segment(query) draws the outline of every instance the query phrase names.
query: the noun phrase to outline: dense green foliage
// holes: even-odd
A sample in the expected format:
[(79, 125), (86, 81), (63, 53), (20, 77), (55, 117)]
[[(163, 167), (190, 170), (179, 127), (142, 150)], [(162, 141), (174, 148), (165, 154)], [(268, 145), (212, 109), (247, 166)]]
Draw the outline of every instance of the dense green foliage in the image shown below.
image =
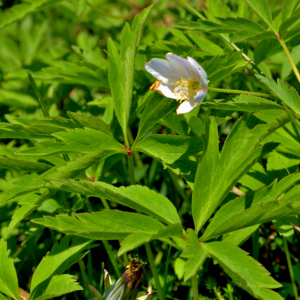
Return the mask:
[[(296, 299), (300, 282), (299, 241), (300, 189), (299, 185), (300, 143), (300, 75), (297, 67), (300, 63), (300, 5), (298, 0), (156, 0), (115, 1), (95, 0), (0, 0), (0, 210), (0, 299), (92, 299), (95, 295), (99, 299), (114, 299), (103, 285), (104, 269), (110, 270), (114, 283), (129, 264), (128, 254), (136, 255), (149, 264), (144, 267), (144, 284), (140, 287), (141, 296), (153, 285), (154, 299), (229, 299)], [(187, 114), (175, 114), (179, 103), (148, 88), (157, 80), (145, 71), (144, 64), (154, 58), (165, 58), (167, 53), (194, 58), (206, 72), (209, 80), (208, 92), (203, 102)], [(29, 293), (21, 298), (20, 288)], [(93, 292), (93, 286), (100, 292)]]

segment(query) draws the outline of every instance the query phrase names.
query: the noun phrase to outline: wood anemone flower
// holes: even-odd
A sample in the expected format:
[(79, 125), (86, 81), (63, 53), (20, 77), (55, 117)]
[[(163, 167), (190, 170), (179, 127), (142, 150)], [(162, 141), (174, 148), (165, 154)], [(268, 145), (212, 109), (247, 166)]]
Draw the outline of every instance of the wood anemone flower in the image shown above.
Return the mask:
[(181, 103), (177, 110), (177, 114), (189, 113), (190, 111), (201, 104), (207, 93), (207, 87), (208, 83), (206, 71), (192, 58), (188, 57), (185, 59), (169, 52), (166, 56), (167, 60), (155, 58), (145, 64), (145, 70), (154, 76), (159, 81), (150, 87), (161, 93), (166, 97), (178, 100)]

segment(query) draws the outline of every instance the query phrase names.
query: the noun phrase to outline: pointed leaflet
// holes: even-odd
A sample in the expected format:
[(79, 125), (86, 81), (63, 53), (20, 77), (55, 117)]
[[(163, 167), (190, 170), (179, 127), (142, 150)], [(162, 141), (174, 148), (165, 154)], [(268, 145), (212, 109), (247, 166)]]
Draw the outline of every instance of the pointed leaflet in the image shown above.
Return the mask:
[[(273, 201), (278, 199), (282, 193), (294, 185), (298, 181), (300, 180), (300, 174), (293, 174), (283, 178), (276, 186), (276, 181), (271, 185), (246, 194), (227, 203), (220, 208), (209, 225), (200, 240), (205, 240), (231, 231), (266, 222), (265, 219), (269, 220), (276, 219), (272, 216), (278, 215), (279, 219), (283, 218), (285, 214), (290, 215), (291, 213), (295, 215), (297, 214), (297, 208), (299, 211), (300, 202), (294, 204), (290, 201), (287, 200)], [(290, 210), (294, 208), (295, 212)]]
[(195, 155), (202, 150), (202, 142), (200, 138), (196, 137), (187, 137), (167, 135), (159, 134), (161, 135), (151, 135), (146, 137), (137, 143), (131, 150), (139, 151), (143, 152), (160, 159), (165, 163), (171, 164), (180, 159), (188, 156)]
[(204, 262), (208, 254), (207, 248), (203, 247), (203, 244), (198, 241), (197, 234), (190, 227), (187, 231), (188, 234), (187, 247), (186, 251), (181, 254), (181, 257), (188, 258), (188, 259), (185, 264), (184, 269), (185, 275), (184, 273), (184, 278), (185, 282), (187, 280), (197, 273), (197, 272), (200, 267)]
[(270, 273), (255, 260), (244, 251), (237, 247), (225, 242), (214, 242), (202, 244), (206, 249), (228, 274), (236, 284), (245, 290), (256, 298), (263, 300), (267, 299), (280, 300), (284, 300), (281, 296), (270, 289), (278, 288), (282, 286), (270, 276)]
[(64, 233), (72, 234), (96, 240), (112, 240), (123, 239), (128, 235), (135, 232), (151, 233), (156, 233), (165, 227), (163, 224), (150, 217), (141, 214), (124, 212), (116, 210), (105, 211), (92, 213), (86, 213), (76, 214), (76, 218), (63, 215), (59, 215), (55, 217), (46, 217), (33, 220), (32, 222), (60, 231)]
[(259, 75), (256, 75), (256, 77), (271, 89), (283, 102), (295, 112), (300, 115), (300, 100), (299, 95), (295, 89), (295, 88), (290, 86), (286, 83), (279, 79), (277, 81), (277, 85), (275, 81), (270, 78)]
[(52, 166), (47, 164), (36, 162), (23, 160), (17, 159), (12, 158), (0, 157), (0, 168), (7, 169), (12, 169), (20, 171), (31, 172), (44, 172), (52, 168)]
[(144, 186), (134, 185), (127, 187), (120, 187), (118, 188), (103, 182), (80, 182), (72, 180), (64, 180), (59, 181), (52, 181), (45, 185), (51, 189), (60, 190), (69, 192), (98, 197), (103, 197), (109, 200), (136, 210), (143, 213), (156, 217), (169, 224), (180, 223), (180, 219), (174, 206), (171, 201), (160, 194)]
[(7, 243), (3, 240), (5, 239), (0, 239), (0, 292), (1, 292), (16, 300), (19, 299), (18, 294), (18, 280), (16, 271), (14, 266), (13, 259), (9, 257), (9, 251), (7, 251)]
[(282, 23), (287, 19), (291, 17), (293, 11), (298, 0), (284, 0), (284, 2), (282, 10), (282, 15), (281, 17)]
[(178, 106), (178, 103), (172, 99), (161, 96), (159, 93), (155, 92), (149, 98), (148, 103), (142, 115), (140, 120), (138, 132), (135, 142), (136, 143), (157, 123), (160, 119), (164, 117), (168, 114), (175, 108)]
[(39, 293), (35, 290), (31, 292), (28, 300), (44, 300), (59, 296), (79, 290), (83, 290), (83, 288), (78, 284), (73, 276), (68, 274), (63, 274), (65, 275), (57, 275), (50, 278), (45, 282), (41, 285)]
[(92, 241), (79, 237), (74, 238), (70, 245), (71, 237), (66, 235), (59, 243), (55, 243), (51, 250), (42, 260), (37, 267), (35, 272), (33, 275), (31, 285), (31, 294), (34, 294), (29, 298), (34, 299), (43, 294), (43, 290), (51, 277), (62, 274), (66, 270), (80, 259), (87, 254), (86, 250), (91, 248)]
[[(196, 231), (198, 232), (234, 185), (251, 167), (257, 160), (274, 149), (279, 145), (274, 143), (268, 143), (262, 146), (258, 146), (259, 142), (268, 134), (269, 124), (259, 124), (260, 120), (252, 116), (247, 119), (245, 115), (235, 125), (228, 136), (226, 140), (220, 156), (219, 162), (216, 166), (216, 159), (205, 159), (206, 152), (199, 165), (195, 181), (195, 186), (194, 190), (192, 207), (193, 211), (193, 215)], [(216, 134), (215, 132), (214, 150), (216, 153)], [(206, 177), (210, 177), (208, 180)], [(208, 156), (210, 155), (208, 151)]]
[(204, 152), (200, 164), (198, 165), (196, 178), (195, 179), (195, 186), (192, 198), (192, 213), (195, 226), (197, 233), (200, 229), (201, 215), (208, 210), (208, 204), (201, 200), (201, 195), (204, 194), (207, 189), (209, 190), (216, 187), (212, 187), (213, 181), (213, 176), (218, 165), (219, 161), (219, 144), (218, 131), (217, 124), (212, 116), (208, 121), (205, 135), (206, 141)]
[(273, 25), (272, 18), (269, 6), (267, 0), (245, 0), (254, 11), (267, 23), (270, 27), (274, 29)]
[(145, 243), (150, 241), (156, 239), (171, 237), (177, 237), (184, 238), (183, 232), (184, 232), (181, 224), (174, 224), (169, 226), (168, 226), (160, 230), (155, 234), (137, 233), (133, 233), (129, 235), (124, 239), (123, 239), (121, 243), (121, 247), (118, 252), (118, 256), (119, 256), (131, 250), (144, 244)]

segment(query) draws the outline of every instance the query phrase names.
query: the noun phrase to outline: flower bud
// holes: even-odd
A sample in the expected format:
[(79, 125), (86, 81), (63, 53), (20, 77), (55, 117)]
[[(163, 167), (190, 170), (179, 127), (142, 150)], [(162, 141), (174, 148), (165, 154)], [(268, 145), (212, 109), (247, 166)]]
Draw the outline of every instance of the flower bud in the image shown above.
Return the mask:
[[(145, 263), (141, 260), (137, 258), (132, 258), (129, 254), (130, 263), (127, 267), (125, 271), (117, 281), (105, 295), (103, 300), (135, 300), (137, 296), (139, 289), (142, 284), (143, 278), (143, 271)], [(152, 298), (146, 298), (147, 300)]]

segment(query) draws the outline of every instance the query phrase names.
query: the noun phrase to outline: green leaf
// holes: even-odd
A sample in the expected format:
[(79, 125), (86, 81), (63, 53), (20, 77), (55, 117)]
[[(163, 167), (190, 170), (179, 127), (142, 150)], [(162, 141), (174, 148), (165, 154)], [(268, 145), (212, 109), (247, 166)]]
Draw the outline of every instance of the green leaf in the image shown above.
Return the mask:
[(45, 181), (60, 180), (67, 179), (73, 179), (79, 174), (91, 166), (96, 164), (115, 153), (115, 151), (109, 151), (97, 150), (82, 156), (72, 161), (68, 162), (64, 165), (63, 166), (59, 166), (53, 170), (50, 174), (45, 177), (44, 178)]
[(52, 189), (60, 190), (79, 194), (105, 198), (109, 200), (136, 210), (136, 211), (144, 213), (160, 219), (161, 220), (169, 224), (173, 224), (180, 223), (180, 219), (174, 206), (171, 201), (166, 198), (162, 195), (157, 193), (149, 188), (137, 185), (132, 185), (128, 187), (120, 187), (118, 188), (103, 182), (79, 182), (72, 180), (67, 180), (63, 181), (53, 181), (45, 185)]
[(282, 10), (282, 14), (281, 19), (282, 23), (287, 19), (291, 17), (293, 11), (298, 0), (284, 0), (284, 2)]
[(273, 220), (273, 226), (274, 224), (276, 228), (280, 235), (287, 239), (288, 241), (292, 243), (294, 234), (294, 227), (290, 224), (298, 224), (298, 218), (295, 216), (291, 216), (293, 217), (289, 217), (283, 218), (279, 220)]
[(118, 256), (120, 256), (125, 253), (131, 250), (144, 244), (145, 243), (155, 239), (165, 238), (172, 237), (178, 237), (182, 238), (184, 237), (183, 233), (183, 229), (181, 224), (174, 224), (166, 227), (160, 230), (155, 234), (137, 233), (133, 233), (129, 235), (121, 242), (121, 246), (118, 252)]
[(30, 297), (34, 299), (38, 296), (43, 295), (43, 289), (47, 280), (53, 276), (62, 274), (64, 272), (80, 259), (84, 257), (87, 253), (87, 249), (91, 248), (92, 241), (80, 237), (76, 237), (71, 243), (71, 236), (66, 236), (61, 239), (60, 243), (56, 242), (52, 248), (47, 254), (41, 261), (37, 267), (33, 275), (31, 285), (31, 292), (34, 296)]
[[(216, 160), (216, 154), (213, 155), (214, 159), (210, 158), (205, 159), (205, 154), (198, 167), (195, 183), (192, 206), (193, 208), (193, 215), (196, 231), (198, 232), (221, 202), (239, 179), (246, 173), (257, 160), (276, 148), (279, 144), (269, 143), (259, 147), (259, 143), (268, 133), (269, 125), (265, 124), (259, 125), (260, 121), (252, 116), (246, 120), (245, 116), (237, 122), (231, 131), (226, 140), (220, 156), (219, 163)], [(216, 153), (217, 149), (216, 133), (213, 139), (214, 150), (209, 151), (207, 155), (213, 151)], [(211, 174), (207, 177), (205, 174)]]
[(281, 109), (282, 111), (283, 107), (282, 106), (270, 100), (269, 100), (262, 98), (249, 95), (239, 95), (241, 96), (234, 97), (230, 100), (215, 100), (212, 102), (207, 102), (201, 103), (202, 107), (208, 107), (206, 108), (225, 110), (234, 111), (257, 112), (261, 111), (262, 110), (277, 109)]
[(135, 142), (136, 143), (157, 123), (160, 119), (164, 117), (168, 114), (175, 108), (178, 106), (178, 103), (172, 99), (164, 97), (163, 97), (159, 94), (160, 93), (154, 92), (152, 96), (149, 97), (148, 103), (142, 115), (140, 120), (138, 132)]
[(9, 298), (6, 298), (1, 292), (0, 294), (0, 300), (7, 300)]
[[(38, 103), (32, 96), (5, 89), (1, 89), (0, 92), (0, 104), (8, 106), (12, 106), (17, 108), (32, 107), (36, 107), (39, 105)], [(0, 23), (1, 25), (1, 20)]]
[(15, 5), (7, 12), (5, 14), (1, 13), (0, 29), (7, 25), (12, 23), (23, 18), (28, 14), (34, 12), (35, 10), (43, 8), (44, 4), (50, 5), (54, 4), (61, 1), (62, 0), (29, 0), (24, 3), (16, 5)]
[(271, 89), (283, 102), (295, 112), (300, 115), (300, 100), (299, 95), (295, 89), (286, 83), (279, 79), (277, 81), (277, 85), (275, 81), (270, 78), (259, 75), (255, 76), (263, 83)]
[(70, 112), (68, 112), (68, 114), (75, 124), (81, 128), (85, 127), (100, 131), (112, 137), (113, 137), (113, 135), (110, 128), (105, 122), (100, 119), (96, 117), (84, 114), (81, 115), (76, 113)]
[(5, 239), (0, 239), (0, 267), (1, 265), (0, 272), (0, 291), (3, 293), (16, 300), (19, 299), (18, 292), (18, 280), (16, 271), (14, 266), (13, 259), (9, 257), (9, 251), (7, 251), (7, 243), (3, 240)]
[(33, 172), (44, 172), (52, 168), (52, 167), (53, 166), (42, 163), (30, 161), (16, 159), (10, 158), (0, 157), (0, 168), (7, 169), (12, 169), (20, 171)]
[(208, 204), (201, 200), (201, 195), (206, 193), (206, 190), (211, 188), (213, 181), (213, 177), (219, 163), (219, 145), (218, 130), (217, 126), (213, 117), (209, 119), (207, 124), (205, 137), (206, 139), (204, 152), (202, 157), (201, 162), (198, 166), (197, 170), (197, 174), (195, 180), (195, 186), (192, 198), (192, 213), (195, 226), (197, 233), (200, 229), (201, 223), (201, 217), (207, 209)]
[(245, 290), (254, 297), (263, 300), (270, 299), (279, 300), (284, 300), (279, 294), (269, 289), (282, 287), (281, 285), (271, 277), (269, 272), (256, 261), (252, 257), (248, 256), (246, 252), (235, 246), (224, 242), (212, 242), (213, 243), (202, 244), (207, 250), (233, 280), (235, 284), (236, 284)]
[[(284, 200), (286, 202), (276, 202), (280, 195), (295, 184), (296, 182), (300, 180), (300, 174), (287, 176), (276, 185), (274, 184), (246, 194), (227, 203), (219, 209), (213, 219), (208, 226), (200, 240), (204, 240), (239, 229), (258, 224), (266, 222), (267, 221), (259, 221), (263, 218), (269, 220), (269, 215), (278, 213), (277, 206), (283, 211), (280, 212), (283, 218), (285, 213), (290, 214), (290, 207), (284, 207), (293, 202)], [(275, 207), (274, 212), (270, 209)], [(297, 204), (295, 204), (295, 209), (297, 209)], [(244, 224), (250, 224), (245, 227)], [(280, 214), (278, 219), (281, 218)], [(232, 231), (231, 228), (235, 228)]]
[(273, 31), (266, 31), (262, 33), (256, 34), (251, 33), (253, 32), (247, 31), (239, 31), (239, 32), (233, 35), (230, 39), (231, 42), (234, 43), (244, 41), (254, 41), (275, 38), (277, 37)]
[(273, 24), (271, 13), (267, 0), (245, 0), (254, 11), (267, 23), (270, 27), (274, 29)]
[[(294, 15), (287, 19), (280, 25), (279, 32), (281, 34), (285, 33), (286, 30), (293, 25), (296, 25), (299, 21), (300, 14), (299, 13), (295, 15)], [(285, 35), (284, 38), (285, 40)]]
[(187, 247), (186, 251), (181, 254), (181, 257), (188, 258), (188, 259), (185, 264), (184, 269), (184, 280), (186, 281), (196, 274), (201, 265), (203, 264), (208, 254), (207, 248), (203, 247), (203, 244), (199, 242), (197, 235), (190, 227), (187, 231), (188, 234)]
[(202, 150), (202, 142), (200, 138), (196, 137), (187, 137), (167, 135), (152, 135), (146, 137), (137, 143), (132, 149), (132, 151), (139, 151), (144, 152), (150, 155), (160, 159), (164, 162), (168, 164), (172, 164), (176, 161), (180, 159), (184, 158), (188, 156), (195, 155)]
[(36, 293), (34, 290), (30, 295), (29, 300), (41, 300), (52, 299), (53, 297), (57, 297), (65, 294), (80, 290), (84, 290), (83, 289), (76, 281), (73, 275), (65, 274), (63, 275), (57, 275), (52, 277), (40, 287), (41, 291), (41, 293)]
[(163, 224), (150, 217), (141, 214), (124, 212), (116, 210), (109, 210), (100, 212), (76, 214), (76, 218), (63, 215), (59, 215), (55, 217), (47, 217), (31, 220), (33, 222), (67, 234), (72, 234), (96, 240), (117, 240), (125, 238), (129, 234), (137, 232), (149, 233), (153, 234), (164, 228)]
[(87, 4), (87, 0), (79, 0), (78, 6), (77, 9), (77, 15), (79, 16), (85, 11)]

